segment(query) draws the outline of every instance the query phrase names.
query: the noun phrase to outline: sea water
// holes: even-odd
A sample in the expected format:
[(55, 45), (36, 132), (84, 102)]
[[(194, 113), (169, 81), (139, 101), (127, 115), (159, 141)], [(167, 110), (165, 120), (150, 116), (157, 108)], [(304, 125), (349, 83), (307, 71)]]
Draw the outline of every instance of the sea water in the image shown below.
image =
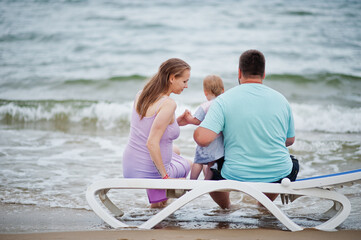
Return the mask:
[[(222, 77), (227, 90), (237, 85), (238, 58), (243, 51), (253, 48), (261, 50), (266, 56), (266, 77), (264, 84), (282, 93), (290, 102), (295, 119), (296, 141), (288, 150), (300, 160), (300, 178), (361, 168), (361, 26), (361, 1), (288, 1), (284, 0), (258, 1), (160, 1), (98, 1), (93, 0), (20, 1), (0, 1), (0, 203), (76, 209), (90, 209), (85, 199), (86, 187), (95, 181), (109, 178), (122, 177), (122, 153), (127, 142), (134, 96), (157, 70), (160, 64), (168, 58), (177, 57), (186, 60), (192, 67), (189, 87), (180, 95), (171, 95), (177, 102), (177, 116), (187, 109), (194, 112), (199, 104), (206, 100), (202, 90), (202, 79), (209, 74), (216, 74)], [(157, 227), (206, 228), (284, 228), (272, 215), (257, 207), (254, 200), (242, 193), (231, 193), (233, 210), (220, 210), (207, 195), (185, 206)], [(290, 205), (282, 206), (278, 198), (275, 202), (298, 223), (304, 226), (314, 226), (328, 219), (323, 213), (333, 205), (320, 199), (300, 198)], [(110, 194), (121, 208), (128, 211), (122, 219), (130, 224), (143, 222), (157, 211), (148, 209), (148, 202), (144, 191), (127, 190), (122, 192), (112, 191)], [(361, 185), (357, 184), (340, 190), (350, 198), (352, 205), (351, 216), (339, 227), (346, 229), (361, 229)], [(175, 143), (180, 147), (183, 156), (193, 160), (196, 145), (192, 138), (194, 126), (181, 127), (181, 134)]]

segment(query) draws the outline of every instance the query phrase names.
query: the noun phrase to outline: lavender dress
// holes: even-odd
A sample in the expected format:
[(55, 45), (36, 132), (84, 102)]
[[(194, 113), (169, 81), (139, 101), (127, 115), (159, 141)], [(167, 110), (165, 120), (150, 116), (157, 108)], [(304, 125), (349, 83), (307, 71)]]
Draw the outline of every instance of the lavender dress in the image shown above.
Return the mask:
[[(146, 144), (153, 123), (156, 116), (156, 114), (150, 117), (144, 117), (142, 120), (133, 105), (131, 121), (129, 140), (127, 145), (123, 154), (123, 174), (125, 178), (139, 178), (162, 179), (152, 160)], [(179, 137), (180, 131), (179, 126), (176, 120), (172, 124), (168, 125), (160, 141), (160, 145), (162, 160), (168, 174), (171, 178), (182, 178), (187, 176), (190, 170), (190, 166), (189, 162), (177, 154), (173, 152), (173, 140)], [(167, 199), (165, 190), (148, 189), (147, 192), (150, 204), (163, 201)], [(159, 105), (167, 98), (165, 97), (159, 102)]]

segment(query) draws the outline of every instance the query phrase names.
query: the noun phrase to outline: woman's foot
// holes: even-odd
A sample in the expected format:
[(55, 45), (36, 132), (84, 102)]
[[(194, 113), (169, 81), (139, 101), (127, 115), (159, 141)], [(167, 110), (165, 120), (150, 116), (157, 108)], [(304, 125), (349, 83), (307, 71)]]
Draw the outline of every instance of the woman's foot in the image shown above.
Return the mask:
[(167, 202), (167, 200), (164, 201), (156, 203), (151, 203), (150, 208), (164, 208), (166, 206)]

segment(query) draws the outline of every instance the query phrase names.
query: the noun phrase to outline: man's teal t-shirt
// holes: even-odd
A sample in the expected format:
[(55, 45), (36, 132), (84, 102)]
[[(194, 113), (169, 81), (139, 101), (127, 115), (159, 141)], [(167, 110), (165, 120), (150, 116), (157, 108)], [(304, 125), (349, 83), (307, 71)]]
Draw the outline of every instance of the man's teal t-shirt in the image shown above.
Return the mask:
[(285, 97), (276, 91), (262, 84), (248, 83), (234, 87), (218, 97), (213, 103), (200, 126), (208, 129), (216, 133), (223, 132), (225, 152), (225, 161), (221, 173), (224, 178), (233, 180), (255, 182), (274, 182), (290, 174), (293, 165), (288, 150), (285, 145), (286, 139), (295, 136), (294, 123), (292, 112), (289, 104)]

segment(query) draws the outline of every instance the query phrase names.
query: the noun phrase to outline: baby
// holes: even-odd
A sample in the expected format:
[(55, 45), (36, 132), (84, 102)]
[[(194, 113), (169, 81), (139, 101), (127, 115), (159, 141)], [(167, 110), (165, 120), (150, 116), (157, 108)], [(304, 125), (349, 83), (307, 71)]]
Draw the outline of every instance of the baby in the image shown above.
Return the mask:
[[(224, 161), (224, 154), (223, 135), (220, 133), (214, 141), (210, 143), (210, 145), (206, 147), (197, 146), (196, 151), (194, 162), (191, 171), (190, 179), (198, 179), (200, 173), (203, 169), (204, 164), (209, 166), (205, 167), (204, 173), (205, 177), (209, 171), (209, 168), (217, 162), (217, 168), (221, 168)], [(211, 105), (213, 100), (218, 96), (224, 92), (224, 87), (222, 79), (216, 75), (208, 75), (203, 81), (203, 87), (204, 93), (208, 101), (200, 105), (196, 111), (194, 115), (187, 119), (189, 124), (199, 125), (204, 119), (208, 110)]]

